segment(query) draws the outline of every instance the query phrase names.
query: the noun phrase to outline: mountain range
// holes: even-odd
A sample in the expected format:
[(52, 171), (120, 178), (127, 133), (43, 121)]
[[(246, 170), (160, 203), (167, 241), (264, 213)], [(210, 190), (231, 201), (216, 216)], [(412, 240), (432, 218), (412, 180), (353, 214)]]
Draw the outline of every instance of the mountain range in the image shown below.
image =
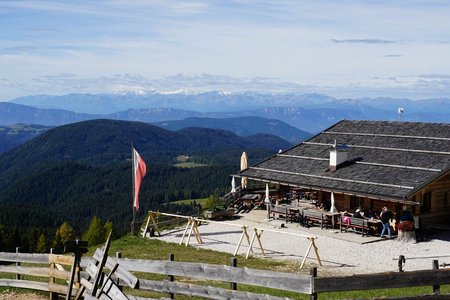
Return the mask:
[[(252, 116), (281, 120), (297, 128), (308, 132), (317, 133), (342, 119), (381, 120), (396, 120), (430, 122), (450, 122), (450, 99), (434, 99), (416, 100), (385, 98), (338, 99), (320, 94), (263, 94), (251, 92), (233, 94), (215, 91), (195, 94), (185, 93), (170, 94), (152, 93), (138, 94), (134, 93), (116, 94), (70, 94), (62, 96), (52, 96), (46, 95), (30, 96), (14, 99), (12, 103), (48, 109), (62, 109), (66, 112), (42, 111), (38, 113), (49, 115), (54, 112), (58, 115), (52, 124), (47, 123), (42, 119), (34, 124), (51, 125), (60, 125), (82, 120), (100, 118), (118, 119), (148, 122), (158, 122), (172, 120), (180, 120), (191, 117), (214, 118), (222, 118)], [(6, 125), (6, 120), (11, 120), (11, 113), (4, 117), (0, 108), (0, 124)], [(399, 108), (403, 108), (403, 113), (399, 114)], [(26, 123), (32, 123), (33, 117)], [(60, 124), (54, 124), (59, 119)]]
[[(257, 117), (215, 118), (205, 118), (193, 117), (201, 114), (196, 112), (173, 109), (132, 109), (107, 115), (101, 115), (69, 112), (64, 110), (54, 109), (45, 109), (5, 102), (0, 102), (0, 122), (3, 126), (0, 125), (0, 153), (5, 151), (29, 139), (51, 127), (87, 120), (104, 119), (138, 121), (152, 123), (160, 127), (172, 130), (172, 131), (184, 128), (191, 127), (214, 128), (228, 130), (240, 136), (247, 136), (257, 134), (271, 134), (282, 138), (294, 144), (302, 141), (312, 135), (310, 133), (300, 130), (280, 120)], [(16, 125), (25, 123), (28, 124), (42, 124), (40, 125)]]

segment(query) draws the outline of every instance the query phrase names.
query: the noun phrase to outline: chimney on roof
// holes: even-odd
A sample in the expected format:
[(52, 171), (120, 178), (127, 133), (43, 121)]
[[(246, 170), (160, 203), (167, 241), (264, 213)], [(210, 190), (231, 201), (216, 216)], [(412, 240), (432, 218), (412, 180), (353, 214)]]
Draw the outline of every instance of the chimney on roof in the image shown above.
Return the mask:
[(330, 158), (329, 163), (330, 163), (329, 167), (331, 171), (336, 171), (336, 170), (339, 166), (340, 165), (348, 160), (348, 148), (346, 144), (337, 144), (336, 139), (333, 147), (330, 151)]

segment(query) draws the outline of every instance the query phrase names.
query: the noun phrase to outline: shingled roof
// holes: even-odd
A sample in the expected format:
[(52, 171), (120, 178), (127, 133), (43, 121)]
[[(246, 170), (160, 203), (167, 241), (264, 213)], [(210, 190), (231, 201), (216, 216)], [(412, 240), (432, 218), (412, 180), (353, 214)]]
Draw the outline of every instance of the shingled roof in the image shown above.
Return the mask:
[[(255, 180), (259, 180), (328, 191), (338, 191), (365, 196), (391, 200), (401, 200), (406, 201), (425, 185), (450, 171), (450, 124), (405, 122), (371, 121), (355, 121), (343, 120), (303, 143), (250, 167), (238, 174)], [(348, 161), (334, 171), (329, 169), (329, 154), (336, 140), (338, 144), (346, 144), (348, 148)]]

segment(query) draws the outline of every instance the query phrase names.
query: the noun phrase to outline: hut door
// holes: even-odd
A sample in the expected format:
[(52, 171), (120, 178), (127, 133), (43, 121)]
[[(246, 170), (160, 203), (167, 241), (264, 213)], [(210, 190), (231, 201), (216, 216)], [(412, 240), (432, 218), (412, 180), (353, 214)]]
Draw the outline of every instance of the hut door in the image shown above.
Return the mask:
[(423, 194), (421, 209), (421, 213), (424, 213), (432, 211), (431, 210), (431, 208), (432, 192), (430, 191)]

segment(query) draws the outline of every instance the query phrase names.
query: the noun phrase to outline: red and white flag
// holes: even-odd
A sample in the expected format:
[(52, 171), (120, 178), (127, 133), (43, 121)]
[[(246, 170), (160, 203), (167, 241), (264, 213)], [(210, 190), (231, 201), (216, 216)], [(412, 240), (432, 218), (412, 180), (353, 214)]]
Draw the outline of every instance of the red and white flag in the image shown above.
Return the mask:
[(133, 148), (133, 167), (134, 189), (134, 196), (133, 207), (135, 207), (137, 212), (139, 209), (139, 205), (138, 196), (141, 184), (145, 175), (146, 175), (146, 165), (144, 161), (140, 156), (138, 152)]

